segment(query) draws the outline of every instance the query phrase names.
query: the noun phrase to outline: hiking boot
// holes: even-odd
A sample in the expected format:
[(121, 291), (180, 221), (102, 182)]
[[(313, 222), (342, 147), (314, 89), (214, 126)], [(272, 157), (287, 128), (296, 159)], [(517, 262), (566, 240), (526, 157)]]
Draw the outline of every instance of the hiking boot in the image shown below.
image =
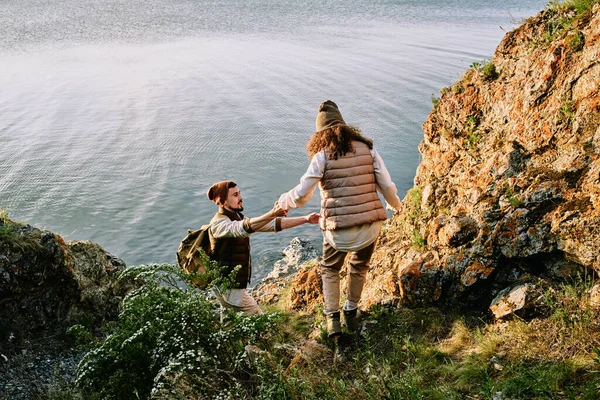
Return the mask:
[(340, 313), (339, 311), (330, 314), (326, 314), (327, 332), (329, 338), (340, 336), (342, 332), (341, 330)]
[(360, 327), (361, 317), (361, 312), (357, 308), (349, 311), (345, 310), (343, 311), (345, 319), (345, 323), (348, 330), (348, 331), (352, 332), (356, 332), (358, 331)]

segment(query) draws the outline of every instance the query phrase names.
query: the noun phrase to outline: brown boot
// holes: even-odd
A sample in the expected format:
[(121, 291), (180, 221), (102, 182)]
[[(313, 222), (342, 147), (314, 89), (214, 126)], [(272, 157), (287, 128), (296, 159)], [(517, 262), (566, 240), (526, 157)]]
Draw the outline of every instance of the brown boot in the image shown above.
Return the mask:
[(345, 310), (343, 311), (345, 319), (345, 323), (348, 330), (348, 331), (352, 332), (356, 332), (360, 328), (361, 316), (361, 312), (357, 308), (349, 311)]
[(331, 314), (326, 314), (327, 331), (329, 339), (334, 337), (340, 336), (342, 332), (341, 327), (340, 316), (340, 312), (329, 313)]

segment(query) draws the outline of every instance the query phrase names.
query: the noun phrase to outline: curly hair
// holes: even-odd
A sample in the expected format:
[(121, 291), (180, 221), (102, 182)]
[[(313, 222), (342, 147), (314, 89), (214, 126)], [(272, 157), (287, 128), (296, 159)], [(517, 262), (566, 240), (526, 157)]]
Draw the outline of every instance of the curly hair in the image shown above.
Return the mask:
[(356, 127), (344, 125), (337, 125), (314, 133), (309, 140), (306, 147), (309, 159), (324, 149), (328, 159), (337, 159), (349, 152), (354, 152), (351, 141), (358, 141), (366, 144), (372, 150), (374, 141), (362, 135), (361, 131)]

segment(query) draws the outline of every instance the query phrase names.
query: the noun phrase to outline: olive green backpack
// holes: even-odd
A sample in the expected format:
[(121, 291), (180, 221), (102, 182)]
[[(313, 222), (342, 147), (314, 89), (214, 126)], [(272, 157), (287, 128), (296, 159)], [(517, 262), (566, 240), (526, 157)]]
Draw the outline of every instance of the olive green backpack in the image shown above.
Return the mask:
[(208, 284), (207, 267), (200, 253), (201, 249), (210, 259), (211, 255), (211, 250), (209, 230), (210, 225), (204, 225), (198, 230), (189, 230), (187, 235), (181, 242), (177, 251), (177, 260), (180, 267), (187, 273), (195, 273), (200, 274), (191, 281), (194, 285), (200, 288), (205, 288)]

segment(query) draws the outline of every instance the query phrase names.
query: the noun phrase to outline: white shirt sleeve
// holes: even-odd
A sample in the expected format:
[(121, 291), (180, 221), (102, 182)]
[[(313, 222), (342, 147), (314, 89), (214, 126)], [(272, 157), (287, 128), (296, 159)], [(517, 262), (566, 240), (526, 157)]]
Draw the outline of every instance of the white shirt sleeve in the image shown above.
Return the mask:
[(286, 210), (290, 208), (299, 208), (306, 204), (310, 200), (324, 173), (325, 161), (325, 157), (324, 150), (314, 155), (305, 174), (301, 178), (299, 184), (287, 193), (282, 194), (278, 200), (282, 208)]
[[(211, 232), (215, 238), (229, 238), (233, 237), (242, 238), (250, 236), (253, 232), (247, 232), (244, 226), (244, 221), (248, 220), (248, 217), (241, 221), (232, 221), (227, 218), (223, 218), (217, 220), (211, 224)], [(255, 232), (277, 232), (276, 225), (276, 219), (274, 219), (268, 223)]]
[(386, 167), (382, 158), (374, 148), (371, 151), (374, 161), (374, 170), (378, 189), (390, 207), (397, 211), (402, 210), (401, 201), (397, 195), (397, 189)]
[(244, 225), (244, 221), (234, 221), (227, 218), (221, 218), (211, 223), (211, 232), (214, 237), (218, 239), (221, 238), (230, 238), (234, 237), (239, 238), (247, 237), (252, 233), (245, 230)]

